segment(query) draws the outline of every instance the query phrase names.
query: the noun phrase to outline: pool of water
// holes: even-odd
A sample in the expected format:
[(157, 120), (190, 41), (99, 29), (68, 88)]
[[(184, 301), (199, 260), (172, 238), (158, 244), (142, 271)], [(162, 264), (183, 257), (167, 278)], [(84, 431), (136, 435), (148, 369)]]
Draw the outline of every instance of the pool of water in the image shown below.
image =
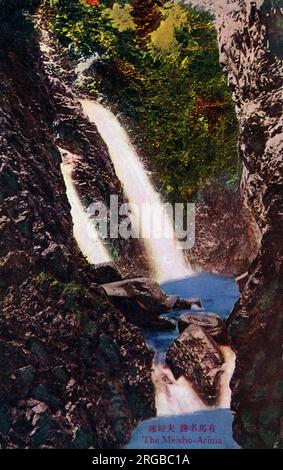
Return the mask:
[(227, 318), (236, 301), (239, 299), (239, 292), (238, 287), (234, 279), (208, 273), (196, 275), (183, 279), (167, 282), (161, 285), (162, 289), (168, 294), (175, 295), (186, 298), (187, 297), (197, 297), (201, 298), (205, 310), (217, 314), (223, 318)]
[[(199, 448), (208, 449), (213, 448), (217, 449), (222, 448), (230, 449), (238, 447), (232, 437), (232, 412), (228, 409), (207, 409), (188, 414), (161, 416), (140, 423), (133, 433), (131, 440), (126, 448), (147, 449), (164, 449), (168, 448), (177, 449)], [(192, 297), (201, 298), (204, 307), (193, 312), (201, 315), (208, 312), (217, 314), (223, 319), (227, 318), (239, 296), (239, 291), (237, 285), (233, 279), (226, 277), (206, 273), (192, 276), (185, 279), (163, 283), (161, 287), (167, 293), (171, 295), (178, 295), (185, 298)], [(179, 333), (177, 327), (173, 330), (168, 331), (148, 330), (144, 331), (145, 338), (148, 346), (156, 352), (156, 361), (161, 364), (165, 362), (166, 352)], [(176, 310), (168, 313), (164, 317), (177, 319), (182, 315), (191, 311)]]
[[(203, 314), (209, 312), (217, 314), (223, 319), (227, 318), (239, 296), (238, 286), (233, 279), (221, 276), (210, 274), (199, 274), (188, 278), (175, 281), (168, 282), (161, 285), (162, 289), (168, 294), (173, 295), (178, 295), (185, 298), (189, 297), (200, 298), (203, 304), (204, 309), (195, 310), (194, 313)], [(156, 352), (157, 361), (161, 362), (165, 359), (166, 351), (179, 334), (176, 321), (176, 329), (167, 331), (150, 330), (145, 330), (144, 333), (148, 346)], [(191, 311), (179, 310), (174, 310), (162, 316), (176, 320), (182, 315)]]

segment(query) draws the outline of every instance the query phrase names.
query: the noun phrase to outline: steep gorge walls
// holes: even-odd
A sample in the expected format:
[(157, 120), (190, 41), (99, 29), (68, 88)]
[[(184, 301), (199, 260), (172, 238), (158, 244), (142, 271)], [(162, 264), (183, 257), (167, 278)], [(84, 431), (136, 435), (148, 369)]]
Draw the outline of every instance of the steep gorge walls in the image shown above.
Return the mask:
[[(44, 18), (49, 17), (48, 32), (64, 45), (69, 66), (80, 70), (83, 65), (82, 60), (87, 58), (85, 76), (81, 73), (76, 85), (79, 91), (102, 101), (118, 116), (150, 175), (150, 179), (165, 202), (197, 202), (196, 241), (194, 248), (187, 253), (192, 266), (229, 275), (238, 275), (244, 273), (257, 251), (258, 245), (250, 222), (243, 217), (242, 204), (238, 191), (241, 168), (237, 153), (238, 128), (234, 105), (227, 83), (227, 79), (220, 66), (216, 29), (213, 24), (213, 17), (209, 12), (197, 10), (174, 0), (167, 2), (128, 2), (123, 12), (128, 21), (122, 26), (116, 16), (119, 5), (113, 1), (101, 2), (95, 8), (80, 0), (73, 0), (71, 9), (69, 1), (45, 1)], [(140, 5), (139, 24), (148, 25), (148, 17), (158, 10), (158, 17), (163, 19), (159, 28), (151, 35), (146, 34), (142, 41), (129, 15), (130, 7)]]
[[(81, 149), (88, 155), (106, 156), (106, 151), (94, 126), (90, 128), (78, 113), (70, 95), (63, 98), (58, 81), (49, 79), (43, 71), (36, 35), (30, 23), (18, 13), (8, 19), (1, 18), (0, 53), (0, 196), (1, 203), (0, 222), (0, 440), (2, 448), (41, 447), (119, 447), (126, 441), (137, 421), (154, 414), (153, 391), (150, 374), (152, 358), (138, 329), (129, 325), (122, 314), (111, 305), (103, 290), (95, 282), (97, 278), (95, 268), (89, 266), (81, 256), (72, 237), (72, 222), (63, 179), (60, 169), (61, 158), (56, 144), (73, 151)], [(73, 112), (67, 112), (66, 101)], [(57, 141), (53, 137), (56, 131)]]
[[(242, 191), (246, 207), (262, 233), (261, 247), (257, 257), (250, 267), (248, 277), (240, 299), (231, 315), (229, 322), (231, 342), (237, 352), (236, 368), (232, 381), (233, 394), (232, 399), (232, 407), (235, 412), (234, 431), (237, 440), (243, 447), (282, 447), (283, 385), (282, 351), (283, 321), (282, 307), (283, 303), (282, 283), (283, 279), (283, 171), (282, 98), (283, 70), (279, 49), (276, 45), (282, 36), (282, 12), (279, 8), (280, 1), (253, 2), (238, 0), (231, 2), (217, 0), (213, 2), (205, 1), (201, 5), (209, 6), (214, 10), (218, 29), (221, 61), (228, 73), (230, 86), (233, 93), (240, 125), (239, 146), (240, 157), (244, 165), (242, 184)], [(277, 24), (277, 38), (273, 32)]]

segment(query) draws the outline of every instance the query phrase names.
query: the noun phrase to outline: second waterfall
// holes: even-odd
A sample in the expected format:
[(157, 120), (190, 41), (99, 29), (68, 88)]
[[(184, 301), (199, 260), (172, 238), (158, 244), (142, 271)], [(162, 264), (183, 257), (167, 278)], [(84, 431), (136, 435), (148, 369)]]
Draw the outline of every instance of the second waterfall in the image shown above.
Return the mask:
[[(152, 274), (159, 282), (171, 279), (184, 278), (192, 273), (192, 269), (185, 259), (174, 232), (172, 221), (168, 215), (159, 195), (153, 187), (145, 168), (129, 138), (127, 133), (115, 115), (109, 110), (99, 103), (88, 99), (83, 99), (81, 102), (84, 113), (89, 120), (95, 124), (102, 138), (106, 144), (117, 175), (122, 184), (125, 194), (132, 205), (131, 210), (132, 222), (134, 230), (141, 234), (149, 262), (152, 270)], [(162, 232), (159, 237), (147, 236), (150, 222), (157, 223), (162, 220)]]

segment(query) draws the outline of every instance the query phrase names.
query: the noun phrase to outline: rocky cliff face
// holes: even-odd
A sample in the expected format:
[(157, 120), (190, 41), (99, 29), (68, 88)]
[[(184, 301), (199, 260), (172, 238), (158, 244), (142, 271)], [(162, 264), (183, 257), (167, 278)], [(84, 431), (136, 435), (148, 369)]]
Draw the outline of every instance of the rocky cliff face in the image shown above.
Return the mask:
[(282, 315), (283, 295), (282, 287), (283, 273), (283, 217), (283, 194), (282, 190), (283, 176), (282, 93), (283, 76), (282, 71), (282, 52), (278, 46), (278, 41), (282, 40), (282, 11), (278, 8), (279, 2), (275, 1), (253, 2), (238, 0), (230, 1), (201, 1), (202, 6), (208, 6), (215, 12), (219, 38), (221, 61), (227, 72), (236, 105), (240, 125), (239, 142), (240, 157), (244, 166), (242, 189), (245, 205), (261, 232), (262, 236), (259, 253), (249, 269), (249, 273), (240, 299), (229, 319), (230, 340), (237, 353), (236, 369), (232, 381), (233, 396), (232, 407), (235, 412), (234, 433), (237, 441), (244, 447), (282, 447), (283, 386), (282, 349), (283, 319)]
[[(17, 11), (14, 17), (1, 18), (0, 56), (0, 119), (1, 123), (0, 144), (1, 163), (0, 168), (0, 303), (1, 307), (0, 324), (0, 443), (3, 448), (24, 447), (71, 447), (78, 448), (93, 447), (104, 448), (121, 446), (129, 437), (131, 430), (139, 419), (151, 416), (154, 412), (154, 400), (150, 372), (153, 355), (147, 350), (139, 329), (128, 324), (123, 314), (113, 307), (102, 288), (95, 283), (97, 276), (81, 256), (72, 237), (72, 222), (64, 184), (60, 169), (61, 156), (57, 148), (57, 143), (70, 150), (83, 149), (84, 153), (104, 156), (107, 152), (100, 139), (95, 128), (87, 129), (84, 120), (74, 112), (64, 119), (64, 106), (72, 107), (72, 97), (67, 95), (65, 101), (61, 102), (60, 87), (45, 74), (35, 33), (31, 24)], [(107, 196), (100, 187), (100, 195)]]
[(261, 234), (258, 228), (251, 218), (247, 210), (244, 205), (242, 196), (239, 189), (232, 187), (225, 187), (225, 184), (215, 182), (203, 188), (199, 196), (199, 200), (196, 205), (195, 236), (195, 243), (192, 249), (188, 253), (189, 259), (193, 266), (198, 267), (209, 272), (216, 272), (223, 275), (232, 276), (236, 277), (246, 272), (250, 264), (254, 259), (260, 246)]

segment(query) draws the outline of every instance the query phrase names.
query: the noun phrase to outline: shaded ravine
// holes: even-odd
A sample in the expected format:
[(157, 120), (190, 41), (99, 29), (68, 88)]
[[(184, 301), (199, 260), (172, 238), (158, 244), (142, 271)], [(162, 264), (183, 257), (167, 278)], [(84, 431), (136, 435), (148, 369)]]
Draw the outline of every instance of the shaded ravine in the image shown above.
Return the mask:
[(228, 320), (228, 330), (231, 343), (237, 354), (236, 366), (232, 382), (232, 408), (235, 414), (235, 418), (233, 426), (236, 439), (244, 448), (283, 448), (282, 428), (283, 412), (282, 389), (283, 377), (282, 354), (283, 318), (282, 314), (283, 294), (282, 284), (283, 274), (283, 246), (282, 242), (283, 224), (283, 159), (283, 126), (282, 103), (283, 70), (281, 41), (282, 37), (282, 1), (242, 1), (202, 0), (202, 4), (211, 8), (215, 15), (221, 63), (227, 72), (229, 84), (233, 93), (239, 124), (239, 157), (243, 164), (242, 191), (244, 206), (251, 220), (256, 224), (260, 246), (256, 252), (256, 258), (250, 266), (246, 278), (242, 283), (241, 296)]
[[(235, 356), (229, 347), (221, 348), (226, 360), (221, 380), (221, 392), (217, 407), (208, 407), (201, 399), (191, 383), (182, 376), (177, 381), (164, 361), (166, 350), (154, 346), (156, 357), (153, 365), (152, 378), (155, 388), (155, 397), (157, 417), (141, 423), (135, 431), (128, 447), (179, 447), (228, 448), (237, 447), (232, 438), (232, 416), (229, 409), (231, 395), (229, 384), (234, 368)], [(100, 104), (92, 100), (84, 99), (81, 103), (85, 114), (96, 126), (107, 147), (117, 175), (123, 185), (125, 193), (131, 203), (136, 204), (138, 209), (144, 204), (148, 204), (148, 211), (153, 207), (153, 213), (144, 212), (140, 222), (142, 234), (146, 233), (148, 221), (152, 215), (157, 221), (164, 212), (160, 197), (151, 184), (150, 179), (127, 134), (113, 113)], [(161, 282), (170, 279), (180, 279), (163, 288), (171, 294), (180, 294), (184, 297), (193, 295), (191, 284), (197, 279), (203, 293), (196, 295), (203, 298), (206, 308), (217, 313), (222, 313), (208, 306), (207, 298), (203, 295), (211, 280), (203, 277), (186, 277), (192, 273), (178, 246), (169, 217), (165, 219), (165, 231), (170, 234), (168, 238), (156, 239), (144, 237), (145, 250), (151, 264), (153, 276)], [(107, 254), (102, 241), (98, 239), (95, 227), (89, 220), (77, 193), (72, 180), (72, 169), (73, 159), (79, 157), (63, 151), (65, 155), (62, 168), (74, 222), (74, 235), (82, 251), (91, 263), (106, 261), (103, 257)], [(192, 420), (201, 426), (209, 420), (211, 426), (218, 430), (213, 431), (213, 436), (202, 436), (199, 443), (186, 433), (181, 441), (177, 430), (178, 426), (185, 425)], [(151, 425), (163, 428), (170, 424), (177, 431), (165, 442), (152, 442), (144, 440), (144, 433)], [(154, 334), (159, 340), (165, 332), (157, 331), (145, 333), (146, 340), (151, 347), (150, 335)], [(138, 232), (138, 210), (132, 209), (132, 221), (134, 228)], [(82, 236), (79, 226), (86, 228), (91, 237)], [(185, 312), (174, 311), (168, 315), (176, 318)], [(170, 338), (167, 348), (178, 335), (177, 329)], [(90, 251), (100, 249), (100, 254), (92, 257)], [(185, 282), (187, 289), (179, 288), (180, 282)], [(234, 281), (219, 278), (223, 284)], [(225, 317), (233, 306), (232, 302), (229, 309), (225, 308)], [(238, 295), (234, 295), (234, 302)], [(94, 248), (91, 243), (97, 244)]]
[[(142, 422), (135, 430), (127, 447), (132, 448), (238, 448), (232, 437), (232, 414), (230, 410), (231, 393), (230, 382), (235, 366), (235, 354), (229, 346), (220, 346), (225, 359), (223, 367), (223, 373), (220, 380), (220, 393), (217, 403), (213, 406), (208, 406), (200, 397), (193, 385), (183, 376), (176, 380), (166, 362), (166, 353), (170, 345), (178, 335), (178, 328), (172, 331), (147, 330), (144, 332), (147, 343), (155, 352), (155, 357), (153, 365), (152, 377), (155, 388), (155, 400), (158, 417)], [(233, 279), (223, 277), (210, 274), (203, 274), (162, 284), (162, 288), (168, 293), (186, 296), (189, 292), (194, 296), (202, 298), (205, 310), (198, 310), (200, 316), (207, 310), (215, 312), (224, 319), (228, 316), (239, 294), (237, 286)], [(165, 315), (169, 318), (177, 320), (185, 312), (176, 310)]]

